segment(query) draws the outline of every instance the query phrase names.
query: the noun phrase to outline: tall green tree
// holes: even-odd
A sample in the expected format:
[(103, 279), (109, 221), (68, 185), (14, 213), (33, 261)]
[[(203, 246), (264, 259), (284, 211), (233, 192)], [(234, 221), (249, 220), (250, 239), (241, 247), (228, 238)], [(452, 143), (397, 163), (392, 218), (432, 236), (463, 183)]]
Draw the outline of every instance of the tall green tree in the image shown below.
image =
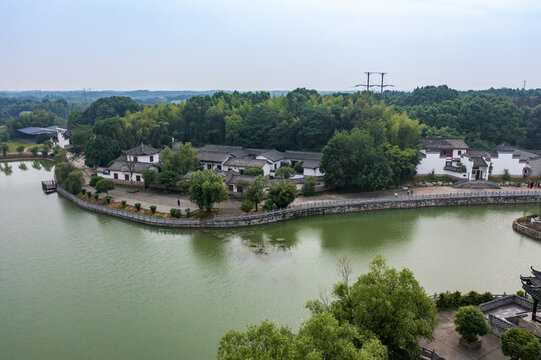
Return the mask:
[(179, 175), (176, 171), (166, 170), (159, 173), (156, 178), (158, 182), (159, 183), (164, 186), (165, 186), (168, 191), (169, 187), (175, 186), (179, 179)]
[(214, 173), (210, 170), (200, 170), (190, 175), (189, 200), (197, 204), (200, 210), (206, 209), (209, 213), (212, 209), (214, 204), (218, 202), (222, 202), (228, 200), (229, 196), (229, 193), (227, 188), (223, 181), (222, 177)]
[(9, 147), (7, 143), (6, 144), (5, 142), (0, 144), (0, 148), (4, 157), (7, 156), (7, 152), (9, 151)]
[(255, 204), (256, 211), (258, 211), (258, 206), (262, 201), (265, 195), (266, 191), (266, 184), (269, 178), (259, 175), (254, 179), (253, 183), (249, 185), (243, 193), (243, 197), (248, 200)]
[[(374, 335), (388, 348), (390, 359), (418, 359), (421, 354), (418, 338), (423, 337), (429, 339), (433, 339), (433, 331), (438, 321), (435, 304), (426, 294), (409, 269), (398, 270), (388, 267), (384, 259), (378, 255), (371, 264), (369, 272), (360, 276), (356, 282), (350, 286), (345, 281), (335, 286), (334, 295), (338, 298), (328, 306), (329, 310), (341, 324), (348, 323), (362, 330)], [(307, 305), (315, 314), (325, 311), (325, 305), (315, 300)]]
[(285, 180), (281, 180), (281, 181), (277, 183), (269, 188), (269, 199), (278, 209), (285, 208), (294, 201), (297, 193), (296, 184), (287, 182)]
[(181, 175), (185, 175), (189, 170), (194, 170), (198, 167), (199, 163), (199, 159), (197, 155), (197, 151), (191, 147), (191, 143), (187, 142), (179, 147), (177, 152), (173, 153), (167, 148), (161, 153), (161, 158), (162, 164), (163, 169), (176, 172)]
[(82, 172), (78, 171), (71, 171), (68, 175), (63, 184), (67, 191), (68, 191), (73, 194), (76, 194), (80, 192), (84, 184), (84, 176)]

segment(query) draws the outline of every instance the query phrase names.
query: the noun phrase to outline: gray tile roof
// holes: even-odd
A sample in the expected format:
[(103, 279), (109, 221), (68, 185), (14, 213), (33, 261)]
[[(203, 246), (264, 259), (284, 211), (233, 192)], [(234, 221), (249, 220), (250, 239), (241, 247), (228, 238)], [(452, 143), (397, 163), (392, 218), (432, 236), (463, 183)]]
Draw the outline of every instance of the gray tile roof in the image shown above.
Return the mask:
[(498, 158), (498, 154), (485, 149), (468, 149), (466, 153), (464, 155), (467, 157), (482, 157), (486, 158), (490, 160), (492, 158)]
[(123, 150), (123, 154), (138, 156), (145, 155), (152, 155), (160, 153), (161, 150), (142, 144), (135, 147), (134, 148), (124, 151)]
[(423, 149), (434, 150), (459, 149), (467, 149), (469, 148), (463, 139), (459, 138), (422, 138), (423, 144)]
[(510, 145), (504, 143), (499, 145), (495, 148), (497, 152), (508, 152), (506, 153), (512, 152), (514, 158), (519, 158), (521, 162), (525, 162), (531, 159), (537, 158), (541, 156), (541, 151), (535, 150), (527, 150), (516, 146)]
[(313, 160), (309, 159), (303, 161), (302, 168), (306, 168), (313, 169), (319, 168), (320, 164), (320, 160)]
[(230, 158), (223, 164), (228, 166), (243, 167), (262, 167), (268, 163), (267, 161), (263, 160), (254, 159), (248, 158)]
[[(112, 164), (112, 165), (107, 168), (109, 171), (116, 171), (129, 172), (129, 168), (128, 163), (126, 160), (126, 156), (124, 155), (120, 157)], [(142, 173), (142, 172), (150, 169), (153, 168), (157, 169), (156, 165), (149, 163), (147, 163), (135, 162), (133, 172), (136, 173)]]
[(203, 162), (210, 162), (219, 163), (221, 164), (228, 159), (228, 158), (232, 156), (227, 152), (219, 152), (203, 151), (199, 150), (198, 153), (199, 160)]
[(230, 154), (236, 157), (243, 157), (248, 156), (248, 153), (241, 147), (236, 146), (216, 145), (206, 145), (198, 149), (199, 151), (208, 152), (218, 152)]
[(272, 149), (261, 154), (258, 156), (263, 156), (268, 159), (274, 162), (284, 159), (285, 155), (284, 153), (274, 149)]
[(322, 157), (322, 153), (316, 152), (310, 152), (292, 151), (286, 150), (284, 153), (286, 159), (296, 160), (300, 161), (301, 160), (320, 160)]
[(470, 158), (473, 164), (473, 166), (488, 166), (488, 165), (485, 160), (481, 157), (472, 157)]

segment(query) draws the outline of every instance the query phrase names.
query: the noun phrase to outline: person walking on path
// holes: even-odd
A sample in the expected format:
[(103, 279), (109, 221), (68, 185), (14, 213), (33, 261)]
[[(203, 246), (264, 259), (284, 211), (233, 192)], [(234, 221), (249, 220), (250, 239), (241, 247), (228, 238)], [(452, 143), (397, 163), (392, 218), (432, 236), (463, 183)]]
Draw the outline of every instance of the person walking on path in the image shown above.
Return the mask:
[(177, 199), (177, 204), (179, 208), (180, 206), (180, 201), (181, 200)]

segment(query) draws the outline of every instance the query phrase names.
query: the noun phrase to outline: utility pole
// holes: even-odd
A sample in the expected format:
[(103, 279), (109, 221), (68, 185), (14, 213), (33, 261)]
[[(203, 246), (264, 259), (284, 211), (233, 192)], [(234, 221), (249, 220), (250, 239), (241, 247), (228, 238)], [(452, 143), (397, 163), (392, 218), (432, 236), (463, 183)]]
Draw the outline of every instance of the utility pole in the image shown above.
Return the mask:
[(521, 90), (525, 91), (526, 89), (526, 80), (524, 80), (523, 87), (523, 89)]

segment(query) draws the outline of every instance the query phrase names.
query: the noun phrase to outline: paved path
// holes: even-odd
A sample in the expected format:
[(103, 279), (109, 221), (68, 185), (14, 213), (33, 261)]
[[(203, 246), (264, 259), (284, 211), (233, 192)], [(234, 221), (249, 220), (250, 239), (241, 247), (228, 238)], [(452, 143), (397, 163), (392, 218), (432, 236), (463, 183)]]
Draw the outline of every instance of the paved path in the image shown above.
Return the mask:
[[(109, 194), (117, 203), (125, 199), (130, 206), (136, 203), (141, 203), (143, 208), (147, 209), (152, 205), (157, 206), (157, 210), (161, 212), (169, 213), (171, 208), (179, 208), (177, 201), (180, 201), (180, 208), (184, 211), (188, 208), (192, 211), (196, 210), (197, 206), (193, 203), (189, 201), (187, 195), (181, 195), (176, 192), (165, 192), (162, 190), (134, 187), (140, 191), (133, 193), (128, 192), (132, 187), (117, 184), (115, 190), (110, 191)], [(394, 190), (354, 193), (345, 193), (329, 192), (322, 195), (310, 197), (305, 197), (301, 196), (297, 197), (291, 206), (298, 206), (313, 203), (331, 201), (339, 201), (357, 199), (370, 199), (378, 198), (393, 197), (395, 192), (401, 195), (406, 195), (406, 190)], [(512, 187), (502, 187), (502, 189), (456, 189), (451, 186), (434, 186), (432, 187), (418, 187), (413, 189), (415, 195), (462, 193), (485, 191), (492, 192), (527, 190), (525, 187), (520, 188)], [(240, 207), (241, 199), (232, 199), (215, 205), (220, 215), (224, 215), (241, 214)], [(82, 159), (72, 157), (71, 160), (74, 165), (82, 170), (85, 176), (85, 180), (87, 184), (90, 180), (90, 174), (95, 173), (85, 165)], [(95, 193), (95, 189), (87, 185), (86, 189)], [(104, 197), (103, 193), (100, 197)]]
[(440, 321), (434, 332), (434, 341), (430, 342), (425, 339), (421, 339), (420, 345), (430, 350), (435, 350), (437, 354), (448, 360), (500, 360), (510, 359), (502, 354), (500, 347), (500, 338), (493, 334), (489, 334), (483, 337), (482, 344), (479, 349), (473, 351), (464, 347), (459, 344), (459, 339), (460, 335), (455, 331), (455, 326), (453, 322), (454, 316), (454, 311), (443, 311), (438, 313), (440, 317)]

